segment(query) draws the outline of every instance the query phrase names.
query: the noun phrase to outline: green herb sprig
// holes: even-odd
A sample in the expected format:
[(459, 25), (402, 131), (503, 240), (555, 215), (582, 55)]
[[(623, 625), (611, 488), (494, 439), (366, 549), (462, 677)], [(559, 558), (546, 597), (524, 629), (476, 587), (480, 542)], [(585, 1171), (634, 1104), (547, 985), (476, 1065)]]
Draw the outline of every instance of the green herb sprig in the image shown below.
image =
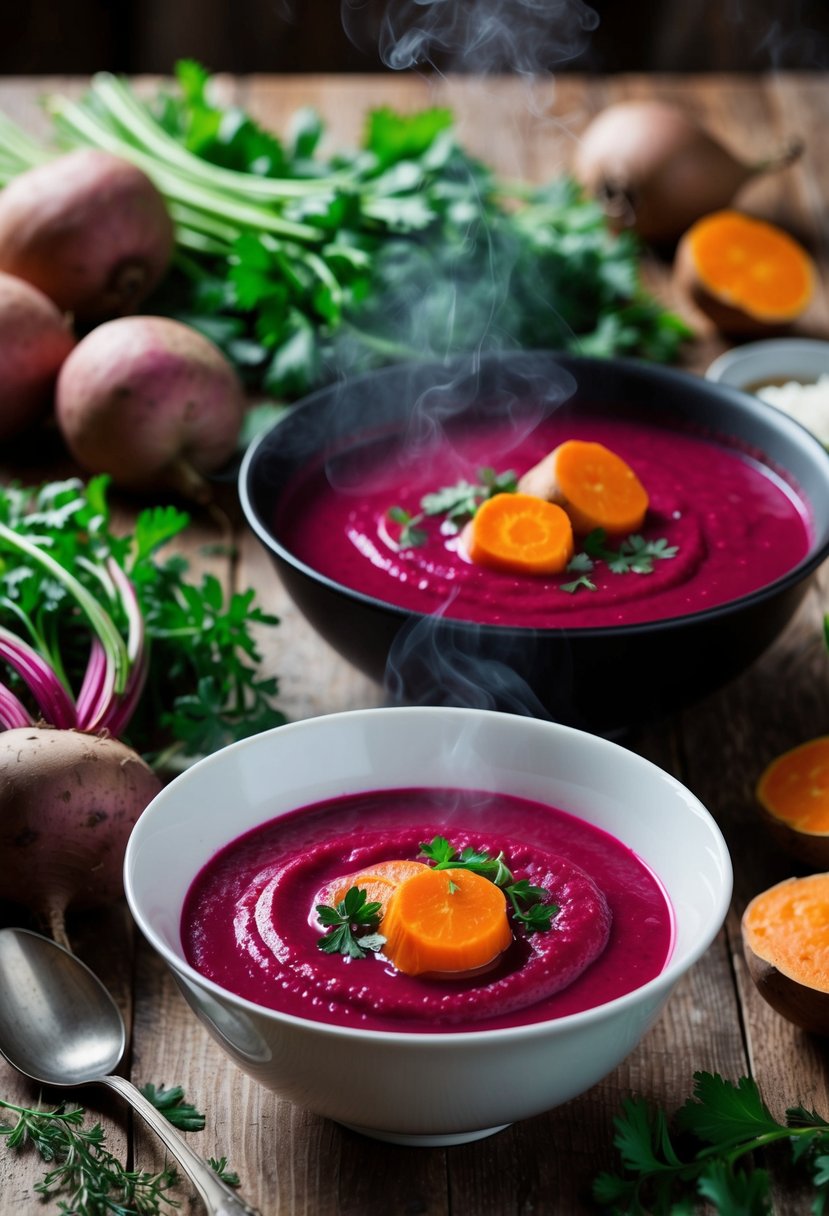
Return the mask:
[(160, 1111), (173, 1126), (184, 1131), (198, 1131), (203, 1129), (206, 1121), (205, 1116), (194, 1106), (185, 1100), (184, 1092), (181, 1086), (166, 1087), (162, 1085), (157, 1087), (151, 1082), (139, 1087), (140, 1091), (155, 1108)]
[(752, 1154), (777, 1142), (788, 1142), (793, 1165), (806, 1172), (815, 1190), (812, 1212), (823, 1213), (829, 1198), (829, 1122), (800, 1105), (787, 1109), (784, 1124), (772, 1117), (751, 1077), (741, 1077), (736, 1084), (705, 1071), (694, 1074), (694, 1093), (670, 1121), (665, 1111), (640, 1098), (627, 1098), (614, 1122), (616, 1130), (614, 1141), (623, 1162), (620, 1172), (599, 1174), (593, 1185), (594, 1196), (608, 1216), (673, 1216), (694, 1211), (705, 1200), (722, 1216), (767, 1216), (771, 1209), (768, 1172), (752, 1163)]
[(533, 885), (526, 879), (516, 881), (504, 858), (503, 851), (493, 858), (486, 852), (468, 846), (458, 852), (444, 836), (435, 836), (431, 841), (420, 845), (420, 854), (428, 859), (436, 869), (465, 869), (481, 875), (503, 889), (511, 905), (514, 918), (530, 933), (550, 930), (559, 908), (554, 902), (541, 902), (549, 899), (550, 893), (544, 888)]
[(598, 561), (604, 562), (613, 574), (634, 574), (645, 575), (653, 573), (655, 561), (674, 559), (680, 547), (668, 543), (667, 539), (647, 540), (639, 534), (633, 534), (623, 539), (615, 550), (606, 544), (606, 532), (602, 529), (595, 529), (584, 538), (582, 549), (576, 553), (567, 566), (567, 570), (578, 574), (578, 578), (560, 585), (560, 590), (573, 594), (581, 590), (596, 591), (598, 585), (589, 577)]
[(61, 1211), (72, 1216), (152, 1216), (179, 1207), (178, 1201), (168, 1194), (178, 1181), (177, 1171), (171, 1166), (157, 1173), (126, 1169), (107, 1147), (105, 1132), (99, 1123), (86, 1127), (84, 1109), (64, 1103), (52, 1109), (25, 1108), (0, 1099), (0, 1107), (16, 1116), (13, 1123), (0, 1123), (0, 1132), (10, 1149), (18, 1151), (31, 1147), (50, 1168), (33, 1189), (42, 1197), (59, 1198)]
[(381, 905), (378, 901), (367, 901), (367, 891), (353, 885), (336, 905), (318, 904), (316, 910), (319, 920), (329, 931), (318, 939), (318, 946), (324, 952), (334, 954), (339, 953), (354, 959), (364, 959), (368, 952), (379, 952), (387, 939), (375, 931), (379, 928)]
[(387, 517), (402, 526), (398, 539), (401, 548), (421, 546), (427, 542), (428, 534), (420, 525), (428, 517), (445, 516), (445, 530), (450, 533), (456, 533), (474, 516), (481, 504), (498, 493), (514, 493), (517, 488), (517, 475), (511, 470), (498, 474), (491, 466), (478, 469), (478, 482), (472, 482), (462, 479), (457, 483), (426, 494), (420, 500), (420, 513), (413, 514), (398, 506), (393, 506), (387, 510)]

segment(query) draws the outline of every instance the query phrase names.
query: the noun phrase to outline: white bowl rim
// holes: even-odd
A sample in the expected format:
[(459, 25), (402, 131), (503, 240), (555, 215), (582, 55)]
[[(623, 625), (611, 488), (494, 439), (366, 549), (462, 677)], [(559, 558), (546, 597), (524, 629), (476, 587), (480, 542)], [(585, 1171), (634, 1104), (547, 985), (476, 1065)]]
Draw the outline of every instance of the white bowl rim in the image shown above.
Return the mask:
[[(563, 1034), (577, 1025), (597, 1023), (628, 1007), (669, 992), (709, 948), (721, 930), (730, 905), (733, 887), (733, 869), (727, 845), (718, 824), (702, 802), (671, 774), (638, 753), (623, 749), (638, 764), (674, 787), (679, 787), (691, 801), (691, 809), (707, 824), (724, 881), (706, 930), (681, 959), (671, 958), (659, 974), (630, 992), (588, 1009), (554, 1018), (507, 1027), (458, 1031), (392, 1031), (350, 1027), (275, 1010), (242, 997), (208, 979), (166, 945), (145, 920), (136, 901), (131, 872), (135, 843), (151, 820), (144, 820), (173, 784), (186, 781), (189, 769), (175, 778), (147, 807), (133, 829), (124, 855), (124, 884), (127, 903), (140, 931), (173, 972), (220, 1001), (276, 1024), (284, 1023), (345, 1040), (364, 1041), (373, 1040), (421, 1047), (433, 1044), (440, 1050), (451, 1050), (452, 1045), (502, 1043), (520, 1039)], [(445, 706), (404, 706), (357, 709), (292, 721), (235, 742), (197, 762), (199, 766), (219, 763), (227, 751), (260, 746), (262, 740), (275, 734), (300, 729), (321, 718), (328, 720), (371, 718), (390, 713), (503, 719), (512, 716), (496, 710)], [(615, 751), (621, 744), (557, 722), (526, 717), (521, 719), (530, 728), (551, 728), (565, 736), (587, 738), (600, 750)]]
[[(800, 353), (820, 355), (825, 356), (827, 373), (829, 370), (829, 341), (821, 339), (786, 337), (778, 337), (749, 342), (732, 347), (715, 358), (705, 371), (705, 378), (714, 382), (722, 382), (724, 375), (731, 369), (745, 364), (747, 368), (757, 359), (761, 359), (766, 355), (776, 352), (781, 355)], [(741, 387), (732, 381), (728, 381), (732, 387)]]

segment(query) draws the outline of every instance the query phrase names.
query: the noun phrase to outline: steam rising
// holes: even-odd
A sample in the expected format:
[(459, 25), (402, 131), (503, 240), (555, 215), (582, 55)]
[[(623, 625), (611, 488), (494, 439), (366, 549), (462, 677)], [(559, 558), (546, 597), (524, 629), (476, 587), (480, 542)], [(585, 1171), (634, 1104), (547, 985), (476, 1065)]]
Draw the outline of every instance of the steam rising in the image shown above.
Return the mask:
[[(549, 71), (552, 67), (581, 54), (587, 46), (589, 35), (599, 23), (596, 12), (580, 0), (399, 0), (386, 6), (378, 34), (378, 48), (382, 61), (391, 69), (408, 70), (426, 65), (487, 74), (505, 72), (533, 75)], [(343, 27), (356, 43), (359, 39), (354, 16), (366, 6), (358, 0), (342, 0)]]

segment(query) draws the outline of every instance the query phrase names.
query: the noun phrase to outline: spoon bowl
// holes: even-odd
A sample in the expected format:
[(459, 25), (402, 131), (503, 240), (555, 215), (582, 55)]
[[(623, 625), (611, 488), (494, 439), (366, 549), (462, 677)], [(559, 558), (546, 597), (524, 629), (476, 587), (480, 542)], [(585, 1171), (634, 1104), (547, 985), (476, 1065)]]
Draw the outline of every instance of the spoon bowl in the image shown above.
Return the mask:
[(39, 1083), (61, 1087), (83, 1084), (114, 1071), (124, 1054), (126, 1039), (124, 1024), (115, 1002), (97, 977), (85, 964), (45, 937), (24, 930), (8, 929), (0, 930), (0, 974), (4, 998), (0, 1005), (0, 1053), (18, 1070)]
[(37, 1083), (64, 1088), (98, 1083), (116, 1091), (130, 1103), (157, 1134), (191, 1180), (211, 1216), (258, 1216), (257, 1211), (225, 1184), (204, 1160), (194, 1153), (163, 1116), (130, 1081), (113, 1073), (125, 1052), (126, 1034), (120, 1011), (105, 987), (90, 969), (65, 948), (43, 936), (25, 929), (0, 928), (0, 1054), (18, 1071)]

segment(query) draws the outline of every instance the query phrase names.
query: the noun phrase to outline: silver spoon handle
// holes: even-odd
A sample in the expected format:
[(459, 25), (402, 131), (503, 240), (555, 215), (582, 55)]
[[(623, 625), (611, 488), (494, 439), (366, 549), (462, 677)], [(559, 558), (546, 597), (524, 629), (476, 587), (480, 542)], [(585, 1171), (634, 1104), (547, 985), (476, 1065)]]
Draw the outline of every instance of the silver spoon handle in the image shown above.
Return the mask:
[(116, 1091), (139, 1112), (145, 1121), (160, 1138), (192, 1182), (203, 1201), (210, 1216), (260, 1216), (259, 1212), (249, 1204), (221, 1179), (203, 1159), (191, 1149), (163, 1115), (144, 1096), (131, 1082), (117, 1075), (98, 1078), (98, 1081)]

